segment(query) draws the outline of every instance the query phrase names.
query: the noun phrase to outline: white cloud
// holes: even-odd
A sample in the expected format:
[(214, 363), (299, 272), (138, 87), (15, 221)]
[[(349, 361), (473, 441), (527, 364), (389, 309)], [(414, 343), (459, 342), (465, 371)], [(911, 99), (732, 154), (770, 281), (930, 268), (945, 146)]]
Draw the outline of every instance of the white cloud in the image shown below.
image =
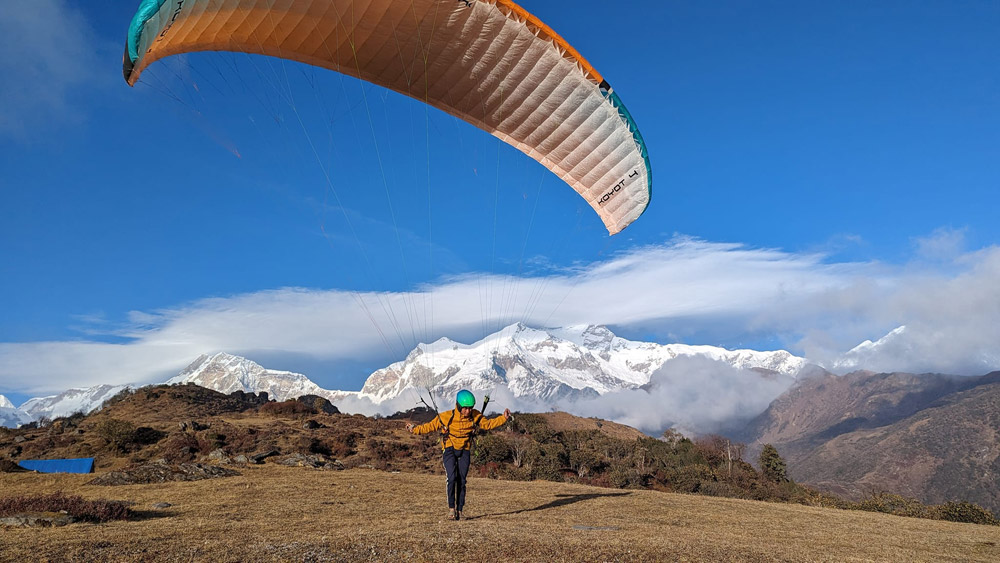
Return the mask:
[(965, 229), (938, 228), (930, 236), (913, 238), (919, 256), (927, 259), (936, 260), (952, 260), (960, 256), (965, 248)]
[(793, 383), (793, 379), (785, 376), (766, 377), (752, 371), (737, 369), (724, 362), (698, 357), (680, 357), (666, 363), (662, 368), (653, 374), (648, 389), (626, 390), (607, 394), (590, 400), (561, 404), (558, 408), (583, 416), (592, 416), (622, 423), (656, 435), (669, 427), (690, 436), (719, 432), (736, 427), (765, 410), (770, 403)]
[[(789, 376), (764, 376), (753, 371), (737, 369), (726, 363), (702, 357), (681, 357), (670, 361), (654, 374), (647, 389), (624, 390), (585, 400), (544, 403), (536, 400), (515, 397), (505, 386), (499, 386), (492, 390), (489, 412), (499, 412), (506, 408), (523, 412), (544, 412), (555, 409), (586, 417), (595, 417), (632, 426), (654, 436), (671, 427), (689, 436), (714, 433), (738, 427), (764, 410), (770, 402), (788, 388), (795, 381)], [(366, 398), (351, 397), (338, 401), (337, 405), (343, 412), (370, 416), (376, 414), (386, 415), (420, 406), (420, 396), (427, 397), (426, 393), (410, 389), (394, 400), (376, 405)], [(451, 406), (449, 401), (438, 398), (438, 407), (443, 411)]]
[(30, 131), (39, 124), (61, 122), (78, 118), (72, 106), (81, 89), (106, 70), (99, 65), (96, 51), (107, 52), (107, 46), (97, 40), (94, 32), (76, 7), (66, 0), (33, 0), (26, 2), (6, 2), (0, 13), (0, 77), (0, 133), (18, 137), (31, 136)]
[[(620, 331), (635, 327), (666, 340), (681, 323), (712, 326), (717, 335), (769, 334), (788, 342), (792, 351), (828, 365), (864, 339), (877, 339), (899, 325), (906, 325), (908, 341), (867, 360), (875, 369), (980, 373), (1000, 368), (1000, 249), (993, 247), (955, 257), (945, 271), (926, 264), (897, 266), (875, 263), (829, 263), (819, 254), (802, 254), (680, 238), (663, 245), (637, 249), (605, 261), (543, 278), (509, 278), (472, 275), (446, 280), (409, 293), (368, 293), (290, 288), (202, 300), (164, 310), (132, 313), (133, 324), (114, 331), (115, 338), (127, 342), (112, 344), (94, 341), (27, 343), (0, 343), (0, 390), (28, 393), (58, 392), (66, 388), (111, 383), (162, 381), (202, 353), (222, 351), (249, 356), (298, 356), (310, 359), (310, 365), (346, 363), (380, 366), (402, 359), (417, 341), (429, 341), (445, 335), (468, 343), (517, 320), (533, 326), (562, 326), (585, 323), (613, 325)], [(360, 388), (361, 382), (344, 386), (341, 373), (306, 373), (324, 387)]]

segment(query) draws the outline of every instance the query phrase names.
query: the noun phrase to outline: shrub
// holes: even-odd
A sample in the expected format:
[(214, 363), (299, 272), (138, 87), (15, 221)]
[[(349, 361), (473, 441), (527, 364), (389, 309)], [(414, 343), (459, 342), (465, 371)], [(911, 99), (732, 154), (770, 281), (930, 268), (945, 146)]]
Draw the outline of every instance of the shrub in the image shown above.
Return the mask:
[(995, 525), (1000, 525), (1000, 521), (991, 512), (984, 508), (973, 503), (962, 501), (952, 501), (935, 507), (937, 513), (942, 520), (965, 523)]
[(523, 435), (514, 433), (510, 433), (510, 452), (513, 464), (515, 468), (520, 468), (530, 463), (530, 459), (532, 459), (533, 451), (538, 448), (531, 439)]
[(171, 462), (182, 462), (192, 460), (201, 449), (201, 445), (195, 435), (183, 432), (178, 432), (170, 435), (162, 444), (160, 448), (161, 454), (165, 459)]
[(218, 449), (224, 447), (226, 444), (226, 435), (220, 433), (216, 431), (211, 431), (205, 434), (205, 439), (207, 443), (207, 447), (212, 450)]
[(126, 520), (134, 516), (134, 512), (130, 509), (131, 503), (124, 501), (96, 500), (86, 500), (78, 496), (65, 495), (61, 492), (56, 492), (49, 495), (20, 496), (14, 497), (0, 498), (0, 516), (8, 516), (19, 513), (28, 512), (64, 512), (78, 519), (94, 522), (105, 522), (113, 520)]
[(148, 427), (140, 427), (135, 430), (133, 438), (135, 444), (140, 445), (150, 445), (158, 442), (168, 435), (165, 432)]
[(569, 465), (572, 470), (576, 472), (577, 476), (581, 478), (587, 477), (589, 474), (599, 472), (605, 464), (602, 456), (597, 452), (587, 448), (580, 448), (569, 450)]
[(699, 490), (699, 494), (710, 496), (730, 498), (747, 498), (747, 491), (734, 484), (729, 482), (711, 481), (703, 481)]
[(315, 409), (311, 406), (293, 399), (281, 402), (270, 402), (262, 405), (258, 408), (258, 412), (262, 414), (269, 414), (273, 416), (288, 416), (292, 417), (306, 415), (313, 415), (318, 414)]
[(320, 454), (326, 456), (331, 456), (331, 451), (328, 445), (318, 438), (307, 436), (300, 436), (291, 441), (290, 447), (293, 451), (305, 454)]
[(702, 464), (687, 465), (672, 469), (666, 473), (666, 483), (674, 490), (678, 492), (693, 493), (700, 492), (704, 485), (716, 481), (715, 475), (709, 466)]
[(850, 508), (861, 510), (886, 513), (902, 516), (924, 518), (932, 517), (931, 511), (918, 500), (901, 496), (901, 495), (883, 492), (875, 492), (868, 497), (851, 505)]
[(486, 434), (476, 438), (472, 453), (472, 461), (477, 465), (484, 465), (488, 463), (499, 463), (507, 461), (511, 458), (511, 447), (507, 440), (501, 435), (497, 434)]
[(262, 432), (255, 428), (226, 425), (223, 429), (225, 430), (225, 444), (228, 451), (235, 455), (241, 453), (248, 454), (260, 450), (259, 443), (266, 440), (271, 437), (271, 433), (266, 431)]
[(107, 442), (110, 448), (118, 452), (126, 452), (135, 444), (136, 436), (136, 427), (131, 423), (127, 421), (111, 418), (107, 418), (98, 423), (95, 430), (98, 435)]
[(324, 440), (324, 445), (329, 452), (327, 455), (340, 459), (347, 457), (356, 453), (355, 449), (359, 440), (362, 436), (359, 432), (349, 431), (339, 431), (331, 432), (328, 437)]
[(480, 477), (495, 479), (499, 479), (503, 478), (504, 472), (500, 463), (494, 462), (488, 462), (478, 467), (478, 472)]
[(553, 481), (563, 481), (560, 458), (564, 452), (562, 444), (548, 443), (537, 447), (530, 462), (532, 478)]
[(126, 387), (110, 398), (104, 401), (101, 406), (100, 409), (119, 403), (131, 397), (135, 393), (135, 389), (128, 387)]
[(554, 438), (556, 434), (548, 425), (544, 418), (536, 414), (527, 414), (519, 413), (515, 419), (511, 422), (511, 426), (514, 431), (523, 434), (527, 434), (539, 443), (545, 443)]
[(386, 441), (375, 438), (368, 438), (365, 443), (370, 462), (376, 469), (385, 470), (391, 468), (391, 462), (401, 457), (405, 457), (408, 453), (410, 449), (408, 445), (395, 442)]

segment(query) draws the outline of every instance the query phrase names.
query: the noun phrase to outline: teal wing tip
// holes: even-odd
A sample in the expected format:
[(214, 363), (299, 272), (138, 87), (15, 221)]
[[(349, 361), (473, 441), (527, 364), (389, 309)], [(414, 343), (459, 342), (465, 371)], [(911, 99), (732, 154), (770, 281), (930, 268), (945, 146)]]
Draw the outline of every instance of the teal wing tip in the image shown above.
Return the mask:
[(133, 84), (132, 75), (135, 64), (139, 58), (139, 41), (142, 35), (145, 25), (150, 19), (154, 17), (167, 0), (142, 0), (135, 14), (131, 20), (129, 26), (126, 41), (125, 52), (123, 56), (123, 74), (126, 80), (130, 85)]
[(123, 75), (126, 82), (130, 85), (132, 85), (131, 78), (132, 73), (134, 69), (134, 63), (129, 54), (128, 46), (126, 46), (123, 56)]
[[(652, 198), (652, 170), (647, 147), (635, 121), (623, 102), (606, 80), (601, 82), (599, 87), (604, 95), (611, 103), (617, 111), (622, 120), (626, 123), (638, 150), (643, 159), (647, 175), (647, 192), (648, 196), (645, 205), (639, 215), (640, 216), (647, 210)], [(616, 234), (628, 226), (628, 225), (611, 234)]]

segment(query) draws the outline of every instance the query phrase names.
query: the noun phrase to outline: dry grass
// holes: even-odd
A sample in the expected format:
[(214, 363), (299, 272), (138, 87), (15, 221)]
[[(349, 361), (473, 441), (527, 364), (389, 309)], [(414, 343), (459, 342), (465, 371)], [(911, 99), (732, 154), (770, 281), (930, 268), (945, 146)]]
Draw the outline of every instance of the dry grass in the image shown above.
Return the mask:
[[(382, 561), (417, 560), (525, 561), (551, 560), (594, 561), (771, 561), (1000, 561), (1000, 535), (996, 527), (906, 518), (880, 514), (644, 491), (627, 491), (545, 482), (517, 482), (471, 479), (465, 521), (445, 520), (444, 483), (441, 475), (382, 472), (362, 469), (330, 472), (270, 465), (247, 467), (241, 476), (222, 479), (107, 488), (85, 485), (93, 475), (0, 474), (0, 496), (47, 493), (57, 490), (85, 497), (133, 501), (142, 515), (138, 520), (43, 529), (8, 529), (0, 533), (0, 559), (15, 561), (165, 560), (170, 561)], [(169, 509), (153, 510), (153, 503), (171, 502)]]

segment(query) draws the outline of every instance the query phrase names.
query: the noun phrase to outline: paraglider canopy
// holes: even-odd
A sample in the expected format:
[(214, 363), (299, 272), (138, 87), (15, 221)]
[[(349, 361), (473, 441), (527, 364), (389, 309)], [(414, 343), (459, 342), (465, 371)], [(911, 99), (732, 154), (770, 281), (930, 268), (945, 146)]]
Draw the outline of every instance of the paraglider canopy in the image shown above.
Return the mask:
[(579, 193), (598, 214), (611, 235), (619, 232), (643, 214), (651, 198), (651, 171), (646, 147), (635, 123), (611, 85), (560, 35), (510, 0), (294, 0), (143, 0), (129, 26), (123, 62), (124, 79), (133, 86), (150, 63), (171, 55), (200, 51), (229, 51), (274, 56), (334, 70), (410, 96), (479, 127), (538, 161)]

